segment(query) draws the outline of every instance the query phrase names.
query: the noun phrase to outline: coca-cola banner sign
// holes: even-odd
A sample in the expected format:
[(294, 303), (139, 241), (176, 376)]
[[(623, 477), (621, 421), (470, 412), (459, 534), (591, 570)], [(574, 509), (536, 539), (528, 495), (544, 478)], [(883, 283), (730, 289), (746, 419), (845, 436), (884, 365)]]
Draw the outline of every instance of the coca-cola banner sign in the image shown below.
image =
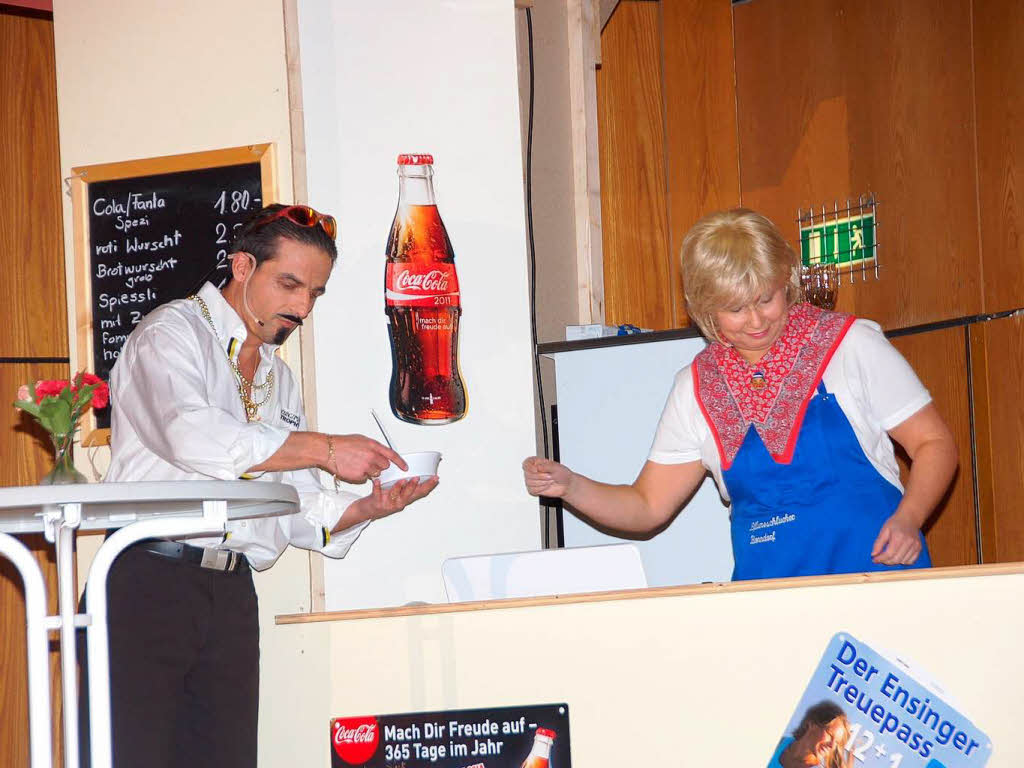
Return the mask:
[(330, 722), (331, 768), (362, 766), (366, 768), (550, 768), (567, 768), (571, 767), (568, 706), (563, 704), (495, 708), (333, 718)]

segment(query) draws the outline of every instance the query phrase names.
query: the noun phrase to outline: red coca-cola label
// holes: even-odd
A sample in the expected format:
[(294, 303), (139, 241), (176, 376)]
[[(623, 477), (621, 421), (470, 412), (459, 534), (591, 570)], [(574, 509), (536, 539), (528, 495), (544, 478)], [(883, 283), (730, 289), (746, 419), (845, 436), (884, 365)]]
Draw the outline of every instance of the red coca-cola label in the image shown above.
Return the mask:
[(418, 264), (410, 262), (388, 262), (386, 267), (385, 298), (387, 306), (433, 307), (448, 306), (459, 306), (460, 296), (457, 276), (454, 263), (434, 262), (426, 264)]
[(366, 763), (376, 752), (380, 737), (378, 722), (375, 717), (361, 717), (359, 718), (336, 718), (331, 721), (332, 741), (335, 751), (344, 762), (350, 765), (357, 766)]

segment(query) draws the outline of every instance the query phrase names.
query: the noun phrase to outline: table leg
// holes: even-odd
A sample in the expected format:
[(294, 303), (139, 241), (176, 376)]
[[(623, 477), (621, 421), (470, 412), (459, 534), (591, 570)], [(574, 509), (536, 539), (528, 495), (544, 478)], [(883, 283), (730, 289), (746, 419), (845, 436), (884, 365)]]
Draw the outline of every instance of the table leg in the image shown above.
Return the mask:
[(74, 528), (63, 524), (57, 528), (56, 539), (58, 594), (58, 611), (60, 619), (60, 633), (64, 745), (64, 768), (79, 768), (79, 746), (76, 631), (75, 623), (76, 607), (74, 584), (73, 549)]
[(0, 532), (0, 553), (14, 564), (23, 579), (25, 596), (30, 745), (31, 768), (52, 768), (51, 729), (51, 714), (49, 683), (46, 589), (41, 569), (26, 546), (14, 537)]
[(87, 632), (87, 646), (90, 720), (91, 768), (112, 768), (108, 631), (107, 626), (107, 578), (114, 560), (124, 549), (141, 540), (152, 538), (180, 538), (192, 536), (222, 534), (225, 529), (225, 521), (208, 518), (168, 518), (144, 520), (121, 528), (109, 537), (99, 549), (90, 568), (86, 589), (86, 602), (91, 619)]

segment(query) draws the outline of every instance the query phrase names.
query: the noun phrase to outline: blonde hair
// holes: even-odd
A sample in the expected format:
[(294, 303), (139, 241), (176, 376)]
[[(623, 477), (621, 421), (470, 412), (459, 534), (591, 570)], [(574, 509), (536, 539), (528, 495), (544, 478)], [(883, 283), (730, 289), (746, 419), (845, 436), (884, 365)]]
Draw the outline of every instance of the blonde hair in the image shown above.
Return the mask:
[(821, 763), (824, 768), (847, 768), (854, 764), (853, 755), (845, 750), (850, 734), (850, 723), (843, 709), (832, 701), (824, 700), (808, 708), (798, 726), (793, 732), (793, 738), (798, 741), (808, 730), (812, 724), (827, 730), (832, 724), (838, 722), (840, 726), (840, 734), (833, 734), (834, 742)]
[(737, 208), (706, 215), (693, 226), (684, 239), (680, 256), (686, 301), (690, 316), (707, 338), (721, 342), (715, 319), (716, 313), (730, 306), (749, 304), (758, 296), (784, 283), (789, 307), (801, 299), (799, 261), (796, 254), (773, 223), (766, 217), (749, 209)]

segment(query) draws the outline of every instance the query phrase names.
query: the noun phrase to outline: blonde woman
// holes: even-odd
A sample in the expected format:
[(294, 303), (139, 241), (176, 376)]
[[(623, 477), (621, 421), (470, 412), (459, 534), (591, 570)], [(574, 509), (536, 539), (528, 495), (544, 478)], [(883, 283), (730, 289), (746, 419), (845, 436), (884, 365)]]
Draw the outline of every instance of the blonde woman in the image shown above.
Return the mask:
[(766, 768), (851, 768), (855, 765), (853, 753), (847, 749), (850, 732), (850, 724), (842, 708), (833, 702), (823, 701), (808, 708), (800, 723), (791, 736), (782, 739)]
[[(800, 303), (799, 261), (776, 227), (766, 217), (744, 208), (706, 215), (689, 231), (682, 248), (683, 276), (689, 313), (711, 344), (677, 374), (643, 469), (631, 485), (613, 486), (591, 480), (556, 462), (532, 456), (523, 463), (528, 492), (562, 499), (595, 523), (624, 532), (649, 533), (668, 523), (710, 472), (730, 507), (735, 580), (931, 566), (921, 529), (948, 487), (958, 463), (952, 436), (912, 369), (874, 323)], [(898, 442), (913, 460), (907, 486), (902, 488), (892, 440)]]

